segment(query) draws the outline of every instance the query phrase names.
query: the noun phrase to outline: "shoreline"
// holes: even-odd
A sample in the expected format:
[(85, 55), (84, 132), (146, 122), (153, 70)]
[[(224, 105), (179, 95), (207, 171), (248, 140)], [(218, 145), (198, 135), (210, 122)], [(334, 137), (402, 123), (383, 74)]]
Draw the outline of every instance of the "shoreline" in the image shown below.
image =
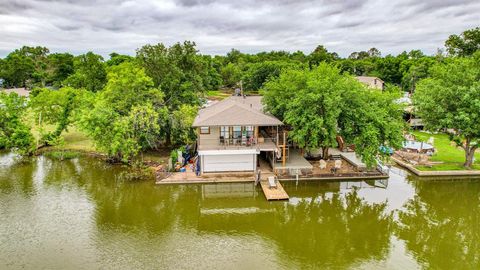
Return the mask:
[(423, 171), (419, 170), (412, 165), (400, 160), (399, 159), (395, 157), (391, 157), (392, 160), (398, 165), (406, 169), (411, 172), (417, 176), (422, 177), (463, 177), (461, 176), (479, 177), (480, 179), (480, 170), (456, 170), (434, 171)]

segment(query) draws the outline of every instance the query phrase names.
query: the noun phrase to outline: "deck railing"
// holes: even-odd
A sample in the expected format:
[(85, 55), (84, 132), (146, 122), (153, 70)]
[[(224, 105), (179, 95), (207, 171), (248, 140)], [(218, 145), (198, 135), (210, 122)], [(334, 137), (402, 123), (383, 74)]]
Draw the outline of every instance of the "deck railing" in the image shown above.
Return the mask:
[(208, 138), (199, 138), (198, 141), (199, 149), (249, 149), (256, 148), (263, 145), (268, 143), (275, 144), (275, 138), (257, 138), (251, 137), (253, 138), (214, 138), (216, 139)]

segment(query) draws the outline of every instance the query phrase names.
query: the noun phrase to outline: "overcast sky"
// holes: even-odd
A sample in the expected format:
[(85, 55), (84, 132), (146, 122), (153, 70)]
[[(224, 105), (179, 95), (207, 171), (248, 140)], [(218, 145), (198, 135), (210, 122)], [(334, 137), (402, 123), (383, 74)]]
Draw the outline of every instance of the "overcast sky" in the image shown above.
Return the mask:
[(362, 0), (328, 1), (300, 0), (149, 0), (135, 1), (112, 0), (0, 0), (0, 57), (5, 56), (9, 52), (23, 45), (42, 45), (54, 52), (68, 51), (76, 54), (92, 51), (104, 55), (114, 52), (134, 54), (136, 49), (147, 43), (164, 43), (169, 45), (178, 41), (189, 40), (195, 41), (202, 54), (224, 54), (234, 47), (244, 52), (280, 50), (311, 52), (319, 43), (325, 45), (329, 51), (334, 51), (345, 57), (353, 51), (366, 50), (371, 47), (377, 47), (384, 55), (390, 53), (396, 54), (404, 50), (420, 49), (429, 54), (435, 53), (437, 48), (443, 48), (443, 44), (450, 34), (458, 34), (467, 29), (480, 26), (480, 0)]

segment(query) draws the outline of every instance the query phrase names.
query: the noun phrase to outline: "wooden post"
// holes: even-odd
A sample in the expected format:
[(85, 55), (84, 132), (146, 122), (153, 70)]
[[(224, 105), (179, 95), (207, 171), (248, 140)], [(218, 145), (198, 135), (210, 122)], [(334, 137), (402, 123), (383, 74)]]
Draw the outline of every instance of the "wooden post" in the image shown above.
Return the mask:
[(282, 157), (282, 164), (285, 168), (286, 162), (286, 132), (287, 131), (283, 130), (283, 147), (282, 152), (283, 150)]

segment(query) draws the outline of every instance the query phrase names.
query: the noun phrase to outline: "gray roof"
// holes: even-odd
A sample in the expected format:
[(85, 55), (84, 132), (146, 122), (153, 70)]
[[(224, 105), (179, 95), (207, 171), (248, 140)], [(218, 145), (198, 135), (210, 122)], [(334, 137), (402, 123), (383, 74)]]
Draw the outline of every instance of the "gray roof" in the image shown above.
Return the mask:
[(232, 96), (217, 103), (205, 108), (199, 110), (193, 124), (194, 127), (207, 126), (244, 126), (248, 125), (259, 126), (273, 126), (284, 125), (281, 121), (269, 114), (263, 113), (263, 106), (261, 102), (262, 96), (248, 96), (244, 97), (236, 96)]

